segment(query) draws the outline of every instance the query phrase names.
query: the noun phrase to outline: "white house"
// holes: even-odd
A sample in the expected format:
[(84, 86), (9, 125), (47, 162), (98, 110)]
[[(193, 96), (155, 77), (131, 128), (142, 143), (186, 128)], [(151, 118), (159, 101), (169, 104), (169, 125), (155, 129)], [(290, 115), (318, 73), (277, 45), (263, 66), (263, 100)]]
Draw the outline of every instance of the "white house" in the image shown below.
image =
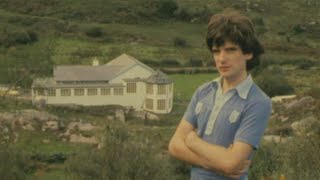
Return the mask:
[(98, 61), (94, 59), (92, 66), (77, 65), (63, 66), (58, 66), (54, 68), (53, 78), (43, 78), (35, 79), (32, 86), (32, 97), (33, 103), (37, 103), (41, 102), (47, 104), (61, 105), (66, 104), (72, 104), (88, 106), (107, 105), (119, 105), (127, 107), (131, 107), (137, 110), (144, 110), (157, 113), (168, 113), (172, 110), (173, 94), (173, 81), (167, 76), (159, 70), (155, 71), (135, 58), (125, 54), (122, 55), (112, 60), (108, 63), (100, 66)]

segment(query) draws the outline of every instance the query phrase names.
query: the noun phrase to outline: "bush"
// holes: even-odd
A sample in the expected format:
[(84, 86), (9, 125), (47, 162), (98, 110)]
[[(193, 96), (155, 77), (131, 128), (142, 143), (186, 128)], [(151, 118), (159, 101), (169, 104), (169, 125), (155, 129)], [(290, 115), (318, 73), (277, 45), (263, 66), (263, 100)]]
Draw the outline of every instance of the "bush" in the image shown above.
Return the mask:
[(298, 64), (298, 68), (304, 70), (308, 70), (315, 65), (315, 62), (314, 62), (310, 60), (306, 59), (307, 60), (300, 61)]
[(1, 179), (9, 179), (7, 180), (14, 179), (27, 179), (27, 174), (32, 172), (35, 168), (34, 164), (30, 161), (30, 157), (23, 151), (17, 151), (19, 150), (13, 148), (6, 145), (1, 144), (0, 147), (0, 173)]
[(320, 85), (313, 85), (309, 91), (308, 90), (307, 95), (309, 95), (313, 97), (313, 98), (320, 99)]
[(91, 27), (89, 28), (85, 31), (85, 34), (90, 37), (97, 38), (97, 37), (101, 37), (105, 34), (104, 33), (101, 27)]
[(141, 59), (141, 62), (147, 65), (152, 67), (156, 67), (156, 68), (160, 66), (160, 63), (157, 61), (146, 59)]
[(179, 37), (175, 37), (173, 40), (173, 42), (174, 46), (179, 47), (183, 47), (181, 48), (187, 47), (187, 41), (182, 38)]
[(174, 59), (165, 59), (161, 61), (161, 64), (164, 66), (166, 66), (169, 67), (167, 66), (172, 67), (177, 67), (181, 66), (180, 62)]
[[(74, 179), (104, 179), (108, 180), (119, 179), (162, 179), (171, 179), (177, 175), (170, 172), (175, 169), (169, 164), (169, 160), (159, 153), (159, 149), (155, 148), (150, 142), (155, 143), (147, 139), (150, 137), (143, 137), (128, 131), (128, 129), (124, 125), (117, 124), (119, 125), (111, 125), (106, 127), (103, 147), (99, 150), (95, 149), (89, 152), (84, 152), (75, 156), (67, 161), (66, 168), (67, 173)], [(80, 163), (85, 162), (87, 163)]]
[(189, 65), (193, 67), (202, 67), (203, 65), (203, 61), (200, 59), (194, 58), (190, 58), (189, 61)]
[(257, 84), (268, 96), (273, 97), (279, 95), (284, 95), (293, 93), (294, 91), (293, 87), (292, 87), (282, 73), (280, 68), (274, 68), (271, 70), (264, 70), (261, 74), (260, 73), (256, 79), (256, 82)]
[(160, 17), (165, 18), (169, 18), (173, 17), (174, 13), (178, 7), (177, 2), (174, 0), (162, 0), (160, 1), (159, 2), (159, 6), (157, 12), (158, 13)]

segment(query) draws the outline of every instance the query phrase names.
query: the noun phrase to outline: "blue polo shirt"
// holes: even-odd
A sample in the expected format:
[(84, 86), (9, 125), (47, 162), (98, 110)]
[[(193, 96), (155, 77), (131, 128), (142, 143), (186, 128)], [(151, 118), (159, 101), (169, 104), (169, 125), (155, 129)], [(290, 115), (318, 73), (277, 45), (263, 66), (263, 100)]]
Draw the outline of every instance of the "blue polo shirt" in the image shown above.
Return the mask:
[[(267, 125), (268, 120), (271, 112), (271, 100), (253, 81), (250, 74), (247, 78), (234, 88), (223, 94), (222, 89), (220, 84), (221, 78), (218, 78), (199, 87), (194, 94), (183, 117), (186, 120), (196, 128), (200, 137), (209, 143), (218, 145), (228, 147), (236, 141), (244, 142), (251, 145), (256, 149)], [(227, 180), (228, 178), (219, 175), (212, 171), (209, 171), (200, 167), (193, 166), (191, 170), (191, 180)], [(244, 174), (240, 179), (247, 179), (247, 174)]]

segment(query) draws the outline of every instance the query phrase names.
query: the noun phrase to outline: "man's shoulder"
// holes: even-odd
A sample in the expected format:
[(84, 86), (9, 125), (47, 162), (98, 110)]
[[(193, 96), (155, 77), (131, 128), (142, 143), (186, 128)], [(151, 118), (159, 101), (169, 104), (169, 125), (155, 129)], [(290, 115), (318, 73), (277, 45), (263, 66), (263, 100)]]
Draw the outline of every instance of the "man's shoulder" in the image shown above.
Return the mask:
[(210, 92), (216, 88), (213, 82), (214, 81), (210, 81), (208, 82), (207, 82), (199, 86), (197, 90), (197, 94), (201, 96), (208, 94)]
[(254, 83), (251, 88), (249, 98), (251, 101), (258, 102), (264, 102), (270, 104), (271, 104), (271, 99), (259, 86)]

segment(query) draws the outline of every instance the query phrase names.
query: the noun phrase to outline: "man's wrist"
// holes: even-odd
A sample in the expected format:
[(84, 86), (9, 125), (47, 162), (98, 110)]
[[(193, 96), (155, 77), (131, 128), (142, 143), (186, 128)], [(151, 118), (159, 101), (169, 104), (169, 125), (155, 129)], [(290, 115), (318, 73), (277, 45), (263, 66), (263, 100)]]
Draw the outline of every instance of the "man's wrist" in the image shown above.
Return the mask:
[(191, 132), (187, 135), (187, 136), (185, 140), (185, 142), (188, 148), (189, 147), (191, 150), (192, 148), (192, 147), (196, 141), (198, 137), (198, 135), (193, 131)]

